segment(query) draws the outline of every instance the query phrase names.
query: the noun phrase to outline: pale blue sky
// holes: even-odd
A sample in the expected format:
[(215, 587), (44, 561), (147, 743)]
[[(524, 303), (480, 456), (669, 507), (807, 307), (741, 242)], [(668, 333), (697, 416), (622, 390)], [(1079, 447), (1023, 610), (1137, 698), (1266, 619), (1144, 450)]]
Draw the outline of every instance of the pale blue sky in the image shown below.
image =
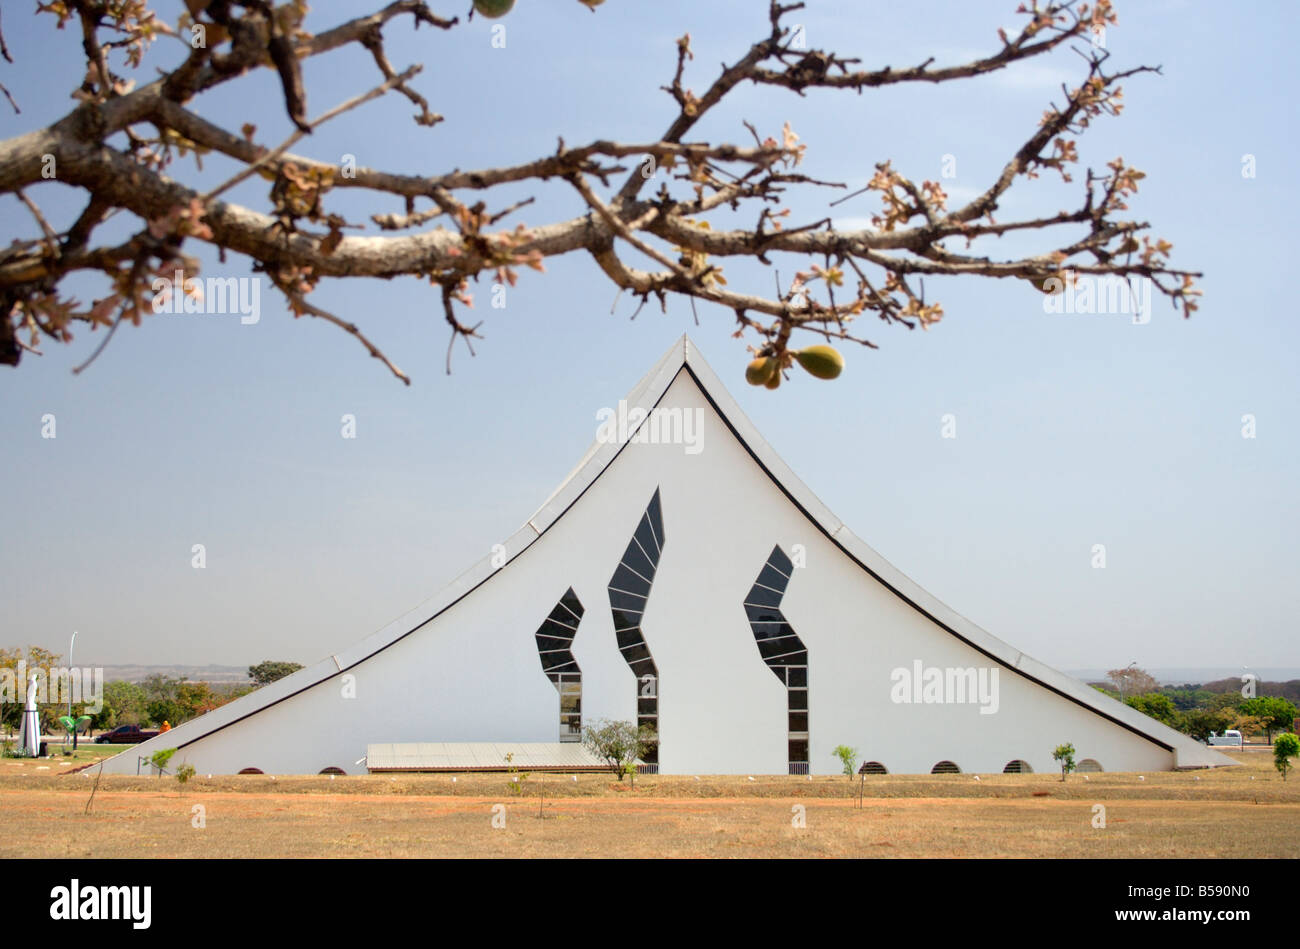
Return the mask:
[[(774, 394), (743, 384), (746, 354), (727, 311), (676, 300), (637, 318), (585, 255), (549, 260), (545, 276), (526, 271), (503, 311), (488, 308), (486, 281), (476, 294), (486, 337), (475, 360), (458, 347), (453, 376), (442, 373), (446, 337), (435, 294), (415, 279), (323, 284), (314, 300), (355, 320), (415, 381), (406, 389), (336, 328), (290, 317), (269, 292), (256, 326), (229, 316), (161, 316), (121, 330), (99, 361), (78, 378), (70, 374), (99, 340), (91, 333), (0, 373), (0, 486), (10, 501), (0, 533), (0, 645), (37, 642), (62, 650), (74, 628), (83, 661), (244, 664), (270, 658), (311, 662), (366, 636), (437, 590), (516, 528), (570, 469), (594, 436), (596, 409), (615, 403), (682, 332), (687, 330), (772, 445), (853, 531), (953, 608), (1039, 659), (1065, 668), (1298, 665), (1297, 342), (1286, 225), (1297, 218), (1295, 4), (1126, 1), (1107, 41), (1118, 65), (1163, 64), (1165, 74), (1128, 80), (1123, 117), (1101, 120), (1079, 142), (1082, 161), (1098, 169), (1117, 154), (1148, 173), (1132, 210), (1175, 244), (1174, 264), (1205, 271), (1203, 309), (1187, 322), (1159, 300), (1149, 325), (1120, 316), (1045, 315), (1037, 293), (1013, 281), (930, 281), (948, 315), (929, 332), (868, 325), (880, 351), (846, 349), (848, 369), (834, 384), (800, 377)], [(386, 31), (394, 64), (426, 63), (416, 84), (448, 120), (432, 130), (413, 126), (407, 101), (391, 96), (320, 130), (297, 150), (324, 159), (422, 173), (517, 162), (598, 137), (651, 141), (668, 125), (674, 104), (657, 88), (671, 77), (675, 37), (690, 31), (696, 56), (686, 81), (698, 91), (766, 29), (766, 2), (608, 2), (594, 16), (575, 2), (520, 0), (497, 50), (482, 19), (446, 34), (396, 22)], [(883, 158), (914, 179), (938, 178), (945, 153), (957, 158), (956, 197), (984, 188), (1083, 64), (1065, 51), (1005, 73), (951, 85), (824, 95), (744, 88), (697, 129), (698, 137), (744, 140), (743, 118), (772, 134), (788, 119), (808, 146), (808, 173), (860, 187)], [(994, 49), (996, 27), (1014, 25), (1014, 3), (813, 3), (799, 16), (810, 41), (875, 65), (955, 60)], [(0, 108), (2, 138), (65, 114), (81, 61), (76, 34), (6, 3), (4, 29), (17, 63), (0, 67), (24, 114)], [(256, 123), (261, 141), (278, 143), (288, 131), (271, 73), (205, 95), (192, 106), (215, 121)], [(373, 64), (356, 50), (307, 66), (312, 116), (374, 84)], [(1078, 191), (1046, 178), (1018, 185), (999, 216), (1047, 212), (1076, 203)], [(580, 213), (572, 191), (553, 185), (503, 193), (499, 200), (538, 195), (517, 217), (531, 225)], [(74, 194), (52, 184), (28, 192), (62, 228), (80, 208)], [(32, 234), (24, 209), (1, 197), (0, 241)], [(772, 274), (730, 261), (732, 287), (768, 292)], [(399, 208), (396, 200), (368, 206), (356, 193), (329, 198), (352, 219)], [(320, 2), (307, 25), (326, 28), (363, 5)], [(247, 260), (203, 254), (206, 275), (247, 275)], [(834, 210), (844, 218), (867, 218), (877, 206), (866, 194)], [(820, 191), (793, 203), (807, 221), (827, 214)], [(262, 202), (266, 184), (254, 181), (233, 192), (234, 200)], [(232, 166), (212, 156), (202, 180), (222, 181)], [(358, 439), (339, 438), (342, 414), (357, 415)], [(68, 284), (84, 300), (104, 293), (101, 282)], [(207, 545), (207, 569), (190, 568), (192, 544)], [(43, 414), (56, 414), (58, 439), (41, 439)], [(944, 413), (957, 416), (958, 438), (939, 437)], [(1258, 438), (1240, 437), (1245, 413), (1257, 416)], [(1107, 569), (1090, 567), (1095, 543), (1106, 544)], [(158, 62), (176, 62), (180, 46), (161, 44)], [(1245, 153), (1256, 156), (1257, 178), (1240, 174)], [(463, 0), (433, 8), (464, 17)], [(779, 262), (787, 278), (804, 261)]]

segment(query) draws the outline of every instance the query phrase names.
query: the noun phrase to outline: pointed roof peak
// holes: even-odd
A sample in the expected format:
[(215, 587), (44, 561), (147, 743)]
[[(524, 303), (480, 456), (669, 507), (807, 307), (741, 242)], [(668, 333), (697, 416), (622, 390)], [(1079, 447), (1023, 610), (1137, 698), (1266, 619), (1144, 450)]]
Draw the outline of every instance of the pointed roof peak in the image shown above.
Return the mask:
[[(660, 404), (683, 370), (735, 439), (787, 499), (837, 548), (877, 582), (942, 629), (1013, 674), (1021, 676), (1174, 753), (1174, 767), (1202, 767), (1232, 764), (1232, 760), (1159, 722), (1035, 660), (961, 616), (915, 583), (859, 538), (828, 509), (764, 439), (685, 332), (619, 404), (619, 412), (636, 406), (647, 413)], [(165, 740), (180, 748), (329, 679), (361, 663), (413, 633), (498, 574), (564, 516), (606, 470), (630, 442), (605, 438), (599, 435), (572, 472), (514, 535), (434, 596), (354, 646), (172, 730)], [(139, 752), (162, 747), (157, 739), (115, 756), (119, 770), (129, 773)]]
[(668, 365), (679, 367), (683, 365), (699, 365), (702, 361), (699, 347), (690, 336), (689, 333), (683, 332), (671, 345), (665, 352), (648, 375), (653, 376), (660, 369)]

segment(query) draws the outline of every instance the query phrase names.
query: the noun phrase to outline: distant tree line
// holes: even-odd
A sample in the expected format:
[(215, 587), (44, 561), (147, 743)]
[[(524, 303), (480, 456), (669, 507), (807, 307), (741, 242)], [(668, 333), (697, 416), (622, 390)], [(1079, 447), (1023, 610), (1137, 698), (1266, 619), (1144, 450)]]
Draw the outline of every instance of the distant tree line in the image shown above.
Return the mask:
[(249, 667), (249, 677), (255, 688), (268, 684), (293, 673), (304, 667), (298, 663), (281, 661), (265, 661), (259, 664)]
[(208, 712), (302, 668), (301, 664), (279, 661), (266, 661), (249, 667), (249, 684), (214, 684), (153, 673), (139, 684), (118, 680), (105, 684), (103, 710), (92, 718), (91, 728), (105, 730), (126, 724), (159, 726), (165, 721), (174, 726)]
[[(72, 716), (89, 715), (88, 735), (126, 725), (158, 728), (164, 721), (174, 726), (208, 712), (302, 668), (298, 663), (268, 660), (249, 667), (249, 683), (210, 683), (154, 673), (139, 682), (112, 680), (104, 683), (102, 706), (96, 714), (89, 702), (73, 703)], [(0, 648), (0, 669), (18, 670), (18, 661), (25, 659), (28, 669), (49, 669), (60, 665), (62, 655), (38, 646), (8, 649)], [(43, 733), (56, 734), (62, 732), (57, 718), (68, 711), (67, 702), (47, 703), (37, 705)], [(12, 701), (0, 704), (0, 724), (6, 738), (16, 734), (21, 724), (23, 702)]]
[(187, 678), (152, 674), (139, 683), (117, 680), (105, 683), (102, 711), (92, 717), (90, 727), (94, 730), (108, 730), (123, 725), (160, 726), (164, 721), (174, 726), (212, 710), (252, 691), (252, 686), (237, 684), (212, 684)]
[(1110, 671), (1107, 684), (1093, 684), (1096, 688), (1153, 718), (1199, 740), (1206, 741), (1212, 733), (1218, 734), (1234, 728), (1246, 736), (1262, 735), (1271, 742), (1275, 733), (1288, 732), (1294, 727), (1297, 714), (1295, 699), (1300, 698), (1300, 679), (1281, 682), (1254, 681), (1254, 695), (1243, 694), (1243, 683), (1238, 679), (1224, 679), (1204, 684), (1187, 684), (1163, 687), (1144, 670), (1131, 666), (1126, 669)]
[[(25, 651), (20, 647), (9, 649), (0, 647), (0, 669), (7, 669), (15, 675), (15, 686), (19, 686), (18, 678), (19, 662), (25, 660), (27, 671), (38, 669), (46, 670), (60, 665), (62, 655), (39, 646), (29, 645)], [(17, 733), (21, 726), (24, 702), (8, 701), (0, 705), (0, 723), (7, 738)], [(43, 733), (53, 733), (61, 729), (57, 722), (58, 716), (67, 712), (66, 703), (40, 703), (37, 707)]]

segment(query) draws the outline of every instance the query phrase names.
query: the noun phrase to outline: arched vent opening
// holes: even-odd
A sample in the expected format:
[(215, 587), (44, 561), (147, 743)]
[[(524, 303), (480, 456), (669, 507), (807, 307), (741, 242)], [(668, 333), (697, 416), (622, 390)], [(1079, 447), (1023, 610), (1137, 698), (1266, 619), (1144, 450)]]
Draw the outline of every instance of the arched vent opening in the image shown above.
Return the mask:
[(1084, 772), (1097, 773), (1105, 771), (1099, 762), (1091, 758), (1084, 758), (1077, 766), (1077, 772)]
[(961, 769), (957, 764), (949, 760), (942, 760), (934, 765), (931, 770), (931, 774), (961, 774)]
[(346, 775), (346, 772), (341, 768), (333, 766), (329, 766), (321, 770), (318, 774), (325, 775)]
[(1015, 774), (1026, 774), (1033, 773), (1032, 767), (1025, 761), (1021, 759), (1015, 759), (1008, 762), (1004, 768), (1002, 773)]
[(263, 771), (257, 768), (250, 767), (242, 769), (238, 772), (241, 775), (260, 775), (264, 773)]
[(881, 763), (877, 761), (871, 761), (863, 763), (859, 769), (859, 774), (883, 775), (888, 773), (887, 768)]

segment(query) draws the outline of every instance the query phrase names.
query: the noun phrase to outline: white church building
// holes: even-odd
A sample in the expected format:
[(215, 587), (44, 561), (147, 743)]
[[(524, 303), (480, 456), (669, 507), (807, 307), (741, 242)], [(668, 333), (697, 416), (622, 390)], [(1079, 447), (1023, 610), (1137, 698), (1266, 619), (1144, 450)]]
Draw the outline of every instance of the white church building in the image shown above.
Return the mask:
[(601, 719), (653, 724), (658, 743), (645, 758), (647, 769), (666, 774), (838, 774), (843, 767), (832, 751), (841, 743), (857, 749), (867, 771), (891, 773), (1053, 771), (1055, 747), (1072, 742), (1084, 770), (1123, 771), (1213, 767), (1234, 762), (1197, 741), (1031, 658), (963, 618), (900, 573), (829, 512), (756, 431), (688, 338), (680, 339), (614, 411), (604, 413), (596, 441), (570, 476), (514, 535), (426, 604), (358, 644), (111, 758), (105, 771), (134, 774), (153, 751), (177, 747), (172, 764), (191, 763), (202, 773), (359, 773), (408, 763), (413, 770), (491, 765), (492, 751), (518, 747), (536, 767), (579, 767), (581, 729)]

